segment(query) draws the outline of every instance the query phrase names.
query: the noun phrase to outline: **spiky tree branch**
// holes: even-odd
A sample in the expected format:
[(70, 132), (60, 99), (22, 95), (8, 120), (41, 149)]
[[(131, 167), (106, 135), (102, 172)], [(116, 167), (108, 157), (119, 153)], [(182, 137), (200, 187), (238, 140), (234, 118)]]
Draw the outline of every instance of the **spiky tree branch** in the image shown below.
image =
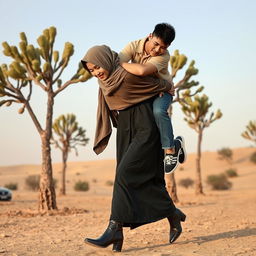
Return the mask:
[[(194, 76), (197, 75), (199, 71), (195, 67), (195, 62), (193, 59), (188, 66), (181, 80), (180, 80), (174, 84), (176, 96), (173, 101), (173, 103), (178, 102), (184, 101), (184, 97), (183, 98), (182, 92), (187, 89), (187, 94), (184, 96), (188, 97), (191, 97), (202, 91), (204, 87), (200, 86), (201, 87), (197, 88), (195, 92), (191, 92), (190, 89), (199, 85), (199, 84), (200, 83), (190, 79)], [(173, 80), (176, 76), (178, 71), (184, 68), (187, 62), (187, 58), (184, 54), (180, 54), (178, 50), (175, 50), (173, 55), (170, 58), (170, 63), (172, 70), (171, 74), (173, 78)]]

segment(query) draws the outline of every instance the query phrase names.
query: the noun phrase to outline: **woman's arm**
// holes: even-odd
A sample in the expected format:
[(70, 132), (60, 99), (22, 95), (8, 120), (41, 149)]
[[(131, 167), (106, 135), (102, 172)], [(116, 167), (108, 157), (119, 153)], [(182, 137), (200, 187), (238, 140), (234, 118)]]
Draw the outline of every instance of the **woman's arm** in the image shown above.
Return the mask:
[(151, 76), (143, 76), (145, 77), (138, 76), (128, 73), (127, 74), (123, 84), (126, 89), (135, 93), (141, 94), (146, 93), (146, 94), (164, 92), (169, 92), (172, 88), (172, 83), (171, 83), (166, 80)]
[(120, 64), (125, 70), (132, 74), (140, 76), (144, 76), (152, 74), (156, 72), (157, 72), (157, 70), (156, 66), (150, 63), (143, 64), (133, 63), (128, 63), (124, 62)]

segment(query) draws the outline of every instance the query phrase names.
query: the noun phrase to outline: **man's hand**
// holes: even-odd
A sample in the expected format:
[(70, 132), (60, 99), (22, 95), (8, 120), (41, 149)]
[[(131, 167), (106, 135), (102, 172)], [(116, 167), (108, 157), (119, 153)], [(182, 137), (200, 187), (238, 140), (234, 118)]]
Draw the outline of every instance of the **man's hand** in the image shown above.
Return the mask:
[[(166, 92), (173, 96), (175, 96), (175, 88), (173, 82), (168, 82), (172, 84), (172, 88), (168, 91)], [(164, 94), (164, 92), (160, 92), (162, 93), (159, 93), (159, 97), (162, 97)]]
[[(168, 82), (172, 84), (172, 88), (168, 91), (166, 92), (173, 96), (175, 95), (175, 88), (173, 82)], [(159, 95), (159, 97), (163, 97), (164, 93), (162, 92), (160, 92)]]
[(173, 82), (172, 84), (172, 88), (167, 92), (171, 95), (174, 96), (175, 94), (175, 88)]

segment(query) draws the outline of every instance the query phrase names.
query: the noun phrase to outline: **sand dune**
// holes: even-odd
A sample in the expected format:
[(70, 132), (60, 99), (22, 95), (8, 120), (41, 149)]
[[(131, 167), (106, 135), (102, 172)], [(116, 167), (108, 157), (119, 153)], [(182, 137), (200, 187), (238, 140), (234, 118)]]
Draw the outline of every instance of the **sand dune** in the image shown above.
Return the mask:
[[(165, 219), (133, 230), (125, 229), (125, 238), (122, 255), (129, 255), (190, 256), (194, 255), (211, 256), (242, 255), (251, 256), (256, 255), (256, 220), (255, 216), (256, 208), (256, 165), (250, 162), (249, 157), (256, 148), (235, 148), (233, 152), (233, 161), (231, 165), (224, 160), (220, 160), (216, 152), (203, 152), (202, 157), (202, 176), (206, 196), (194, 196), (194, 188), (186, 189), (178, 185), (178, 194), (180, 202), (176, 205), (187, 214), (187, 220), (183, 225), (184, 232), (174, 245), (168, 244), (168, 224)], [(95, 237), (100, 236), (106, 227), (109, 216), (111, 201), (112, 186), (107, 185), (107, 181), (114, 181), (115, 160), (102, 160), (100, 161), (76, 162), (68, 162), (67, 179), (67, 196), (59, 196), (57, 187), (57, 203), (60, 210), (59, 214), (50, 214), (41, 216), (37, 214), (37, 193), (26, 190), (24, 181), (27, 176), (40, 173), (40, 165), (27, 165), (5, 166), (0, 167), (0, 187), (11, 182), (18, 183), (19, 189), (13, 192), (13, 200), (9, 202), (0, 202), (0, 255), (79, 255), (113, 255), (111, 248), (99, 249), (83, 244), (84, 236)], [(233, 185), (231, 190), (221, 191), (211, 191), (205, 181), (208, 175), (221, 173), (232, 167), (237, 170), (238, 177), (230, 179)], [(175, 172), (176, 180), (195, 176), (195, 162), (196, 154), (190, 154), (186, 163), (180, 166)], [(89, 182), (91, 189), (87, 192), (77, 192), (73, 190), (74, 183), (79, 180), (85, 180)], [(61, 162), (53, 165), (55, 179), (60, 180), (61, 170)]]

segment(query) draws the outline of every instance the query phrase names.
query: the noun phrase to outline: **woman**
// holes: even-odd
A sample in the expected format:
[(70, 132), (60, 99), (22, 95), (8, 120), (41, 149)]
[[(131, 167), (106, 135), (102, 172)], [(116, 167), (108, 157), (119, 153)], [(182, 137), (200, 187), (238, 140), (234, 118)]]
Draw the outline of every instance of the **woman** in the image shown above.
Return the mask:
[(94, 76), (98, 78), (99, 86), (99, 97), (97, 119), (97, 125), (94, 146), (94, 151), (98, 154), (102, 152), (107, 145), (111, 132), (111, 119), (114, 126), (117, 124), (117, 164), (116, 173), (113, 191), (112, 206), (109, 226), (100, 238), (96, 239), (85, 238), (85, 242), (89, 244), (104, 247), (113, 244), (113, 251), (121, 251), (123, 240), (123, 236), (122, 227), (128, 227), (133, 228), (165, 218), (168, 218), (170, 225), (170, 244), (178, 238), (182, 231), (180, 222), (185, 220), (185, 214), (175, 207), (165, 187), (163, 167), (163, 153), (161, 146), (158, 130), (154, 118), (152, 110), (153, 97), (163, 91), (170, 91), (171, 85), (167, 81), (152, 77), (139, 77), (131, 74), (126, 71), (119, 65), (119, 61), (117, 53), (112, 51), (108, 46), (102, 46), (96, 46), (89, 49), (82, 61), (83, 66)]

